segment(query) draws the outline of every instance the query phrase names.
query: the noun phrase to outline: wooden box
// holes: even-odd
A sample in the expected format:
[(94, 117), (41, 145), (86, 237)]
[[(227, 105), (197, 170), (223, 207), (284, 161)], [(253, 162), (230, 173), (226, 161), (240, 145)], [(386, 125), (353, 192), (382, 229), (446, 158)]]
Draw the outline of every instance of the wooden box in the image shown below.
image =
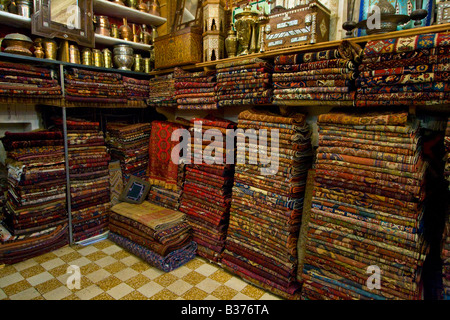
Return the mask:
[(296, 46), (329, 41), (330, 15), (330, 11), (319, 2), (314, 1), (306, 5), (302, 5), (291, 9), (284, 9), (280, 10), (274, 9), (269, 16), (270, 33), (265, 33), (264, 37), (265, 49), (267, 51)]
[(154, 42), (155, 58), (155, 69), (161, 69), (202, 62), (202, 32), (201, 28), (193, 27), (188, 27), (164, 36), (157, 37)]

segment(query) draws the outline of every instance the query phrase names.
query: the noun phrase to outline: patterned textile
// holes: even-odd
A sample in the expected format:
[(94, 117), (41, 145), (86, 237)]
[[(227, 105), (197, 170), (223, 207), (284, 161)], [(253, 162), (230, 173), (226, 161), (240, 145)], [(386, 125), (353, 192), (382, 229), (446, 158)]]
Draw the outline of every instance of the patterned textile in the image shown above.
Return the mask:
[(279, 105), (341, 105), (339, 106), (353, 105), (355, 100), (354, 83), (362, 50), (359, 46), (352, 44), (345, 40), (340, 43), (337, 49), (333, 49), (310, 53), (282, 55), (275, 58), (275, 62), (274, 73), (272, 77), (274, 84), (274, 88), (273, 103)]
[(178, 105), (178, 109), (214, 110), (218, 108), (217, 103), (217, 99), (215, 94), (216, 76), (215, 71), (195, 72), (189, 72), (177, 67), (174, 70), (174, 76), (175, 80), (174, 84), (175, 90), (174, 94)]
[[(417, 119), (408, 119), (407, 112), (364, 112), (354, 113), (332, 112), (318, 116), (319, 144), (315, 166), (315, 177), (311, 184), (311, 203), (304, 220), (308, 225), (302, 247), (303, 267), (298, 272), (298, 279), (303, 282), (302, 295), (303, 299), (365, 299), (394, 299), (411, 300), (422, 299), (422, 267), (429, 249), (423, 235), (423, 204), (425, 197), (424, 180), (427, 163), (422, 159)], [(368, 287), (369, 266), (378, 266), (382, 274), (380, 286), (374, 288)]]
[(151, 265), (165, 272), (169, 272), (176, 269), (185, 264), (194, 258), (195, 258), (197, 248), (197, 244), (193, 241), (181, 248), (171, 252), (167, 256), (163, 257), (151, 250), (117, 234), (110, 232), (109, 235), (109, 239), (133, 254), (139, 257)]
[(236, 62), (221, 63), (216, 66), (217, 77), (216, 96), (219, 106), (241, 105), (270, 104), (272, 100), (272, 90), (271, 79), (273, 68), (267, 61), (257, 58), (247, 59)]
[[(229, 216), (231, 190), (234, 171), (234, 164), (208, 164), (208, 160), (214, 163), (217, 158), (224, 160), (227, 152), (232, 152), (233, 158), (235, 149), (227, 150), (225, 143), (213, 143), (206, 145), (199, 145), (196, 140), (198, 135), (203, 136), (206, 130), (213, 129), (223, 133), (228, 129), (234, 129), (236, 124), (227, 120), (209, 116), (205, 118), (193, 118), (189, 129), (191, 133), (191, 148), (193, 147), (191, 158), (191, 164), (186, 164), (183, 188), (179, 210), (185, 213), (188, 221), (193, 230), (193, 240), (198, 244), (198, 255), (215, 262), (219, 262), (224, 248)], [(214, 147), (214, 159), (210, 159), (205, 152), (207, 148)]]
[(175, 81), (173, 73), (170, 74), (156, 77), (150, 79), (149, 97), (147, 101), (148, 105), (156, 107), (176, 107), (175, 88)]
[(448, 33), (431, 33), (421, 35), (382, 40), (370, 41), (365, 46), (362, 62), (359, 68), (360, 72), (356, 82), (357, 89), (356, 106), (364, 107), (416, 105), (423, 106), (449, 103), (448, 88), (449, 77), (448, 72), (448, 54), (450, 46)]
[[(230, 215), (226, 241), (221, 262), (226, 269), (243, 277), (249, 281), (261, 286), (274, 293), (290, 299), (298, 299), (300, 284), (296, 281), (297, 263), (296, 243), (300, 226), (306, 173), (311, 164), (312, 152), (309, 128), (305, 121), (307, 115), (301, 114), (281, 115), (263, 110), (249, 109), (240, 113), (238, 117), (238, 129), (253, 129), (261, 135), (260, 129), (268, 130), (271, 144), (261, 145), (264, 140), (252, 142), (251, 139), (240, 142), (241, 135), (237, 135), (237, 161), (233, 183)], [(272, 149), (272, 129), (297, 137), (277, 152)], [(272, 157), (278, 156), (279, 163), (288, 158), (289, 162), (271, 170), (261, 158), (263, 154), (267, 156), (269, 151)], [(259, 159), (252, 154), (251, 150), (259, 151)]]
[(18, 98), (51, 99), (61, 99), (62, 95), (62, 91), (57, 78), (51, 70), (44, 67), (38, 67), (22, 63), (21, 64), (8, 62), (4, 61), (0, 61), (0, 98), (6, 100), (11, 99), (11, 97)]
[(62, 131), (37, 130), (32, 132), (16, 133), (6, 132), (2, 139), (7, 155), (6, 161), (7, 179), (1, 189), (5, 192), (2, 201), (2, 220), (0, 224), (0, 264), (10, 264), (22, 261), (61, 247), (68, 243), (68, 220), (66, 206), (66, 188), (63, 144), (61, 140)]
[[(450, 213), (447, 212), (442, 238), (441, 247), (442, 271), (442, 281), (443, 285), (442, 292), (442, 299), (446, 300), (450, 300)], [(450, 126), (450, 118), (448, 118), (445, 132), (444, 141), (445, 154), (444, 159), (445, 163), (444, 170), (444, 177), (448, 183), (448, 190), (450, 193)]]

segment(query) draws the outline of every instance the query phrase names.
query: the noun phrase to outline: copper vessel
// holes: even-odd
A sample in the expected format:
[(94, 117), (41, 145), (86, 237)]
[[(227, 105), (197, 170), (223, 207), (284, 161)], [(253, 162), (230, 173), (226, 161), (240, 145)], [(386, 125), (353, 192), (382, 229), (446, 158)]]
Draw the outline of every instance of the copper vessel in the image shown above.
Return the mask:
[(17, 33), (11, 33), (0, 39), (0, 48), (4, 42), (5, 47), (4, 52), (9, 53), (30, 56), (32, 56), (32, 52), (30, 50), (33, 45), (33, 41), (27, 36)]
[(95, 33), (98, 34), (106, 36), (110, 36), (110, 27), (109, 18), (106, 16), (94, 16), (94, 23), (96, 26)]
[(159, 4), (158, 0), (151, 0), (147, 2), (148, 8), (148, 13), (149, 13), (156, 16), (160, 16), (161, 14), (160, 4)]
[(42, 45), (42, 38), (36, 38), (34, 41), (34, 53), (35, 57), (43, 59), (45, 56), (45, 54)]
[(119, 27), (119, 29), (120, 35), (123, 40), (132, 41), (133, 39), (133, 35), (132, 30), (128, 24), (127, 22), (127, 18), (123, 18), (123, 25)]
[(142, 12), (148, 12), (148, 7), (147, 3), (146, 3), (142, 0), (138, 0), (138, 2), (137, 9)]

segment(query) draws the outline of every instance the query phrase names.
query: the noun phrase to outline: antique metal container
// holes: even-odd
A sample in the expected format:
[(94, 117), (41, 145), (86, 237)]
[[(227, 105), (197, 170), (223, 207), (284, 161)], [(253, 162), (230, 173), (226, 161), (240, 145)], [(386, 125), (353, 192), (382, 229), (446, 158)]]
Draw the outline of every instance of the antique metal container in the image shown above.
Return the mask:
[(102, 50), (97, 49), (93, 49), (92, 51), (93, 59), (94, 66), (99, 67), (104, 67), (104, 60), (103, 55), (101, 51)]
[(109, 18), (106, 16), (95, 16), (94, 18), (94, 22), (96, 26), (95, 33), (98, 34), (106, 36), (110, 36), (111, 33), (110, 29), (110, 25)]
[(82, 57), (82, 63), (83, 65), (87, 65), (92, 66), (93, 64), (92, 53), (91, 49), (87, 48), (84, 48), (82, 51), (81, 55)]
[(258, 19), (259, 13), (252, 11), (251, 5), (247, 5), (242, 12), (237, 13), (235, 16), (235, 26), (237, 34), (237, 38), (239, 43), (238, 55), (246, 55), (250, 53), (255, 53), (257, 50), (257, 44), (259, 32), (258, 23)]
[(133, 48), (128, 45), (122, 44), (118, 45), (116, 45), (113, 50), (113, 57), (114, 63), (119, 69), (124, 70), (131, 70), (132, 67), (134, 63)]
[(16, 33), (12, 33), (5, 36), (4, 38), (0, 39), (0, 46), (4, 44), (5, 47), (4, 52), (9, 53), (30, 56), (32, 56), (32, 52), (30, 50), (33, 45), (33, 41), (27, 36), (22, 34)]
[(73, 44), (72, 43), (69, 47), (69, 62), (71, 63), (80, 64), (81, 62), (80, 52), (77, 46)]
[(104, 67), (107, 68), (112, 68), (112, 52), (107, 48), (103, 49), (102, 51), (104, 62)]
[(123, 18), (123, 26), (122, 24), (119, 28), (120, 35), (123, 40), (132, 41), (133, 39), (133, 35), (131, 27), (128, 25), (127, 18)]

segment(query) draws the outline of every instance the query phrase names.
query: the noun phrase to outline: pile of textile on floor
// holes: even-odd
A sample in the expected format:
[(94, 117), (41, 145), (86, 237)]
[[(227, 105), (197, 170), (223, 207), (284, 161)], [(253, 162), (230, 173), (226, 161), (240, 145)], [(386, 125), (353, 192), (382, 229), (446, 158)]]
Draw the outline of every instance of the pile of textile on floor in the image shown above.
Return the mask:
[(150, 85), (149, 93), (149, 97), (147, 101), (147, 105), (154, 107), (176, 107), (177, 103), (175, 95), (175, 81), (173, 73), (165, 75), (159, 76), (150, 79), (149, 87)]
[(185, 222), (185, 218), (183, 213), (156, 205), (144, 200), (141, 204), (122, 202), (116, 205), (111, 208), (109, 240), (110, 239), (128, 251), (139, 257), (151, 265), (166, 272), (170, 272), (191, 260), (195, 257), (197, 245), (192, 239), (190, 226)]
[[(172, 151), (179, 142), (171, 140), (172, 135), (175, 130), (187, 128), (182, 125), (168, 121), (152, 121), (149, 152), (149, 180), (151, 187), (148, 198), (150, 202), (157, 204), (161, 206), (177, 210), (179, 206), (184, 176), (184, 168), (183, 164), (179, 164), (179, 155), (172, 155)], [(175, 160), (172, 156), (176, 156)]]
[(151, 126), (150, 123), (146, 123), (128, 124), (111, 122), (107, 124), (106, 142), (112, 159), (120, 161), (123, 178), (123, 184), (126, 184), (131, 175), (144, 179), (148, 179), (149, 142)]
[[(212, 141), (204, 135), (205, 130), (214, 129), (218, 135), (225, 136), (227, 129), (235, 129), (235, 124), (228, 120), (211, 117), (206, 118), (192, 118), (191, 123), (191, 142), (192, 156), (189, 164), (185, 164), (186, 169), (183, 192), (179, 210), (187, 214), (187, 220), (193, 228), (193, 239), (198, 243), (198, 255), (214, 262), (220, 261), (221, 254), (224, 249), (229, 216), (234, 169), (234, 147), (228, 150), (225, 139)], [(233, 160), (233, 164), (228, 164), (227, 159), (227, 152)]]
[(180, 68), (176, 67), (174, 71), (175, 82), (174, 85), (176, 90), (175, 93), (175, 97), (177, 101), (178, 109), (212, 110), (217, 109), (217, 100), (215, 92), (216, 80), (216, 76), (215, 71), (207, 71), (191, 72), (185, 71)]
[[(108, 219), (110, 207), (110, 194), (109, 171), (108, 167), (110, 158), (100, 126), (99, 122), (89, 121), (81, 119), (66, 119), (67, 132), (70, 181), (72, 225), (72, 233), (74, 242), (85, 240), (104, 233), (108, 230)], [(63, 124), (62, 118), (53, 119), (56, 126), (61, 128)]]
[(6, 102), (13, 102), (19, 98), (48, 99), (62, 99), (62, 91), (58, 81), (53, 74), (51, 70), (43, 67), (37, 67), (22, 63), (13, 63), (4, 61), (0, 61), (0, 98)]
[(295, 114), (283, 116), (269, 112), (251, 109), (240, 113), (238, 117), (238, 128), (245, 131), (254, 129), (259, 139), (246, 142), (242, 132), (237, 134), (237, 155), (229, 225), (226, 242), (226, 247), (221, 262), (224, 268), (263, 288), (287, 299), (298, 299), (300, 286), (296, 279), (297, 267), (297, 240), (299, 232), (307, 172), (312, 162), (311, 132), (303, 114)]
[(7, 154), (6, 164), (8, 169), (8, 191), (6, 197), (6, 204), (4, 208), (4, 220), (0, 225), (0, 264), (11, 264), (28, 259), (59, 248), (69, 243), (68, 230), (68, 218), (66, 208), (66, 180), (63, 138), (62, 131), (52, 131), (42, 130), (33, 132), (15, 133), (6, 132), (2, 142)]
[(274, 72), (272, 76), (274, 89), (274, 96), (273, 103), (277, 105), (326, 105), (353, 106), (355, 97), (355, 82), (357, 66), (362, 50), (359, 46), (344, 40), (336, 49), (322, 50), (324, 51), (292, 54), (276, 56), (275, 61)]
[(422, 267), (429, 249), (423, 235), (423, 204), (425, 196), (424, 177), (427, 165), (421, 155), (419, 122), (414, 119), (408, 119), (408, 112), (354, 113), (332, 112), (318, 116), (319, 142), (311, 209), (307, 231), (306, 252), (304, 260), (302, 296), (307, 299), (389, 299), (412, 300), (421, 299), (423, 294)]
[(359, 67), (360, 73), (357, 82), (357, 106), (429, 105), (450, 103), (449, 83), (450, 77), (449, 71), (450, 67), (450, 33), (433, 33), (388, 39), (368, 41), (364, 49), (362, 63)]
[[(450, 213), (447, 212), (444, 229), (442, 241), (441, 257), (443, 264), (442, 270), (443, 276), (443, 285), (442, 298), (445, 300), (450, 300)], [(445, 153), (446, 154), (445, 159), (444, 178), (449, 182), (448, 191), (450, 194), (450, 118), (448, 118), (447, 125), (445, 133), (444, 141)]]
[(80, 103), (109, 104), (127, 104), (127, 92), (121, 74), (117, 73), (109, 73), (75, 68), (65, 69), (65, 98), (67, 102), (73, 102), (75, 106), (79, 106)]
[(149, 85), (149, 80), (134, 79), (129, 77), (123, 76), (123, 82), (126, 92), (128, 106), (142, 107), (146, 107), (146, 99), (148, 99), (150, 86)]
[(272, 75), (273, 69), (272, 65), (268, 62), (258, 58), (251, 58), (238, 61), (221, 63), (216, 65), (217, 79), (217, 84), (216, 91), (219, 107), (235, 105), (243, 105), (270, 104), (272, 100)]

